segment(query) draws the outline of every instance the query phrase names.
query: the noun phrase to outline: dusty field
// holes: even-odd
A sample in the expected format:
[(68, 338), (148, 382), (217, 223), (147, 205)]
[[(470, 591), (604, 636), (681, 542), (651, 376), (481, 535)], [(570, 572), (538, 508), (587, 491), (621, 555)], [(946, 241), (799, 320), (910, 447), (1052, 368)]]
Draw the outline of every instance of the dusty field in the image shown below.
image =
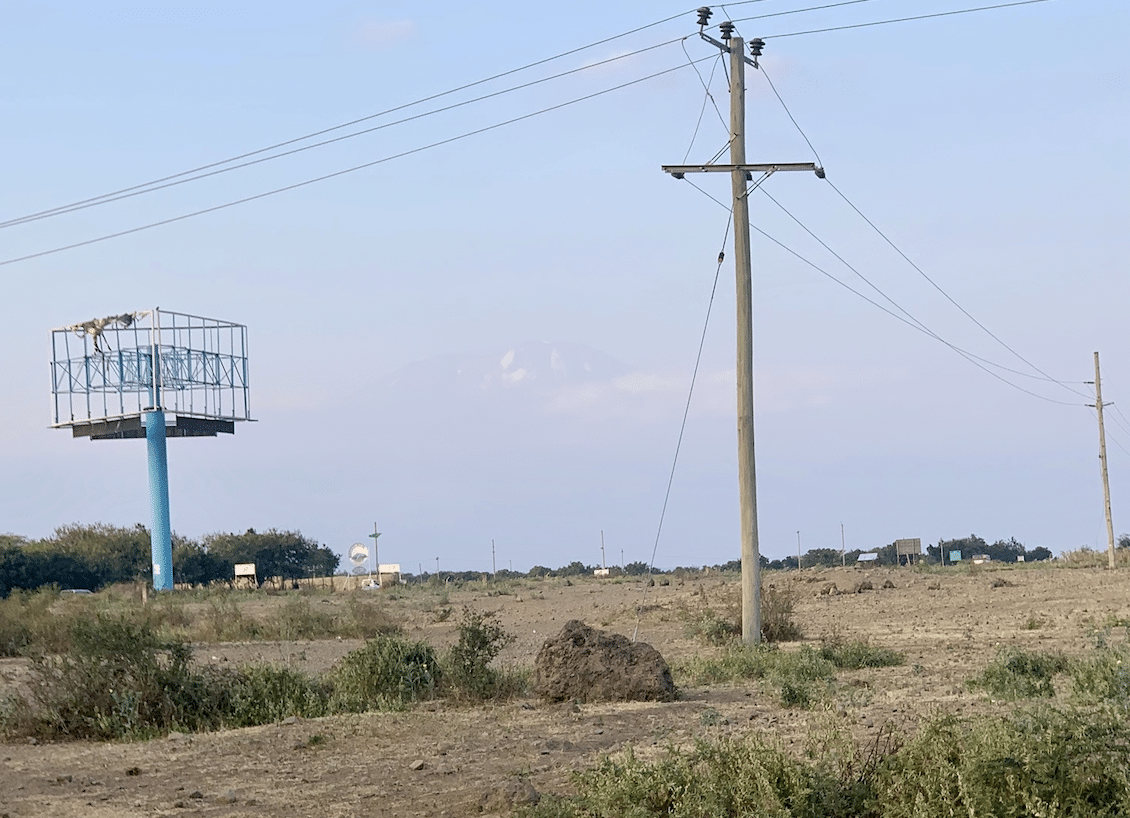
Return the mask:
[[(20, 816), (454, 816), (507, 813), (492, 796), (496, 789), (521, 778), (543, 793), (567, 791), (570, 770), (589, 766), (602, 754), (631, 744), (643, 755), (704, 736), (761, 732), (799, 748), (811, 725), (831, 719), (846, 720), (863, 737), (891, 721), (910, 731), (917, 720), (938, 710), (963, 714), (992, 711), (999, 706), (963, 686), (1005, 644), (1078, 653), (1091, 645), (1089, 633), (1113, 619), (1130, 620), (1130, 571), (1019, 566), (933, 572), (910, 569), (820, 570), (765, 575), (766, 584), (794, 584), (797, 594), (796, 618), (810, 642), (834, 634), (904, 651), (904, 666), (842, 673), (827, 705), (808, 711), (785, 710), (760, 686), (691, 688), (674, 704), (546, 705), (533, 698), (487, 708), (454, 708), (438, 702), (411, 712), (328, 718), (131, 744), (0, 745), (0, 818)], [(631, 636), (638, 625), (638, 638), (657, 647), (673, 665), (686, 656), (713, 650), (688, 635), (687, 617), (707, 606), (720, 610), (736, 597), (736, 580), (706, 576), (643, 589), (639, 583), (547, 580), (518, 583), (500, 594), (486, 586), (383, 596), (409, 637), (449, 645), (461, 606), (496, 612), (516, 638), (502, 661), (529, 666), (543, 640), (571, 618)], [(334, 639), (315, 642), (203, 645), (197, 655), (207, 662), (272, 661), (320, 672), (361, 642)], [(817, 595), (828, 582), (848, 590), (863, 577), (877, 589), (857, 594)], [(20, 662), (5, 659), (0, 674), (19, 676)], [(341, 604), (329, 596), (313, 598), (319, 606)], [(277, 605), (276, 597), (256, 599), (251, 606)]]

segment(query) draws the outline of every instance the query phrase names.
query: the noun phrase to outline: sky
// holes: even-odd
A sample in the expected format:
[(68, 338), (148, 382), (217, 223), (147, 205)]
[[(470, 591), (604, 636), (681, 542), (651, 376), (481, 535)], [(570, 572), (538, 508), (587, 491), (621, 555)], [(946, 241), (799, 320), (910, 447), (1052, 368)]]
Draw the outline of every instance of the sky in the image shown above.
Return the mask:
[[(716, 564), (739, 557), (734, 378), (735, 316), (728, 180), (716, 174), (676, 182), (660, 165), (707, 162), (727, 146), (728, 84), (715, 47), (699, 38), (693, 9), (633, 0), (490, 8), (463, 3), (37, 3), (13, 1), (0, 10), (0, 223), (96, 197), (364, 119), (276, 152), (372, 128), (356, 137), (112, 203), (0, 228), (0, 375), (0, 531), (38, 539), (69, 523), (150, 524), (144, 442), (88, 441), (51, 427), (50, 329), (154, 306), (248, 326), (253, 417), (232, 436), (169, 441), (172, 529), (187, 538), (251, 528), (297, 529), (342, 554), (378, 527), (381, 559), (411, 571), (598, 564), (625, 561), (668, 567)], [(1061, 550), (1106, 547), (1092, 355), (1100, 351), (1115, 534), (1130, 530), (1130, 366), (1126, 346), (1130, 94), (1122, 46), (1130, 9), (1122, 0), (1059, 0), (887, 25), (801, 33), (990, 4), (958, 0), (872, 0), (801, 12), (825, 3), (763, 0), (714, 7), (713, 25), (730, 16), (742, 37), (767, 40), (761, 69), (747, 72), (747, 155), (749, 162), (819, 162), (828, 174), (776, 173), (752, 194), (757, 480), (761, 552), (773, 560), (813, 548), (872, 548), (913, 536), (928, 544), (972, 534)], [(331, 174), (332, 178), (185, 219), (179, 217)], [(680, 429), (701, 338), (702, 356), (680, 444)], [(168, 224), (82, 244), (172, 218)]]

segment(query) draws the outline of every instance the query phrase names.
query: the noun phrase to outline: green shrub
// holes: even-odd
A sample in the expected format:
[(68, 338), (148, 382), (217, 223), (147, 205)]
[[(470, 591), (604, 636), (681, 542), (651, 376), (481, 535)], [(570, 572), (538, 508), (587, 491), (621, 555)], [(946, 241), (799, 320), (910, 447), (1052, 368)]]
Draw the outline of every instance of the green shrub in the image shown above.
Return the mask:
[(1088, 655), (1072, 660), (1070, 670), (1075, 694), (1085, 700), (1130, 703), (1130, 645), (1124, 644), (1116, 647), (1100, 647)]
[(830, 743), (814, 744), (804, 760), (791, 756), (756, 735), (699, 743), (689, 750), (672, 749), (653, 763), (640, 762), (629, 750), (616, 758), (604, 758), (595, 768), (575, 774), (574, 797), (548, 797), (519, 813), (532, 818), (644, 818), (651, 816), (773, 816), (777, 818), (824, 818), (828, 816), (863, 816), (867, 818), (933, 818), (937, 816), (1050, 816), (1092, 818), (1130, 814), (1130, 732), (1124, 712), (1117, 709), (1065, 710), (1046, 708), (1024, 709), (1010, 716), (967, 721), (943, 716), (924, 725), (917, 736), (904, 745), (888, 730), (864, 747), (854, 741), (846, 727), (837, 731)]
[(697, 657), (675, 666), (680, 686), (731, 683), (748, 680), (763, 680), (777, 689), (782, 704), (788, 707), (808, 707), (822, 695), (824, 686), (834, 678), (835, 665), (810, 647), (802, 646), (798, 651), (783, 651), (775, 646), (762, 644), (752, 648), (733, 646), (727, 649), (718, 657)]
[(761, 628), (763, 640), (768, 643), (798, 641), (804, 636), (799, 624), (794, 620), (795, 592), (791, 585), (784, 588), (778, 588), (771, 586), (767, 589), (763, 589), (761, 597)]
[(332, 688), (330, 707), (336, 712), (362, 712), (373, 709), (384, 710), (401, 709), (414, 702), (434, 697), (441, 675), (441, 669), (433, 648), (421, 642), (408, 642), (392, 636), (380, 636), (344, 657), (330, 674), (329, 681)]
[[(784, 588), (768, 587), (761, 591), (761, 641), (769, 643), (799, 641), (804, 634), (794, 618), (795, 592), (791, 585)], [(690, 619), (688, 629), (693, 636), (698, 636), (715, 645), (726, 645), (740, 638), (743, 631), (741, 601), (737, 591), (723, 597), (721, 611), (708, 606), (693, 614), (689, 614)]]
[(1046, 707), (1022, 710), (1010, 716), (965, 722), (949, 716), (928, 724), (904, 749), (886, 760), (874, 783), (875, 800), (881, 807), (877, 814), (896, 816), (971, 815), (1000, 816), (1121, 816), (1130, 812), (1130, 767), (1127, 763), (1127, 747), (1130, 737), (1124, 714), (1111, 710), (1079, 711)]
[(69, 650), (59, 654), (38, 653), (32, 657), (30, 697), (10, 704), (3, 727), (6, 732), (52, 739), (79, 738), (110, 739), (151, 736), (179, 725), (197, 729), (199, 701), (207, 696), (200, 678), (191, 672), (191, 649), (183, 642), (161, 640), (150, 624), (130, 622), (124, 618), (98, 615), (88, 620), (77, 620), (72, 624)]
[(476, 612), (466, 608), (458, 625), (458, 640), (444, 658), (444, 691), (460, 700), (477, 702), (508, 697), (519, 693), (525, 685), (524, 674), (499, 670), (491, 666), (492, 662), (514, 637), (505, 631), (495, 613)]
[(293, 716), (312, 718), (327, 715), (330, 711), (330, 686), (292, 669), (267, 665), (258, 665), (225, 672), (211, 672), (206, 675), (207, 686), (216, 711), (216, 718), (226, 727), (242, 727), (271, 723)]
[(856, 669), (895, 666), (903, 664), (905, 660), (904, 655), (891, 649), (870, 645), (866, 640), (842, 641), (836, 637), (823, 642), (819, 651), (821, 657), (833, 663), (837, 668), (852, 670)]
[(982, 673), (968, 682), (969, 687), (983, 689), (992, 695), (1000, 698), (1017, 699), (1041, 697), (1048, 698), (1055, 696), (1053, 677), (1069, 669), (1069, 661), (1061, 654), (1029, 651), (1019, 648), (1003, 648)]

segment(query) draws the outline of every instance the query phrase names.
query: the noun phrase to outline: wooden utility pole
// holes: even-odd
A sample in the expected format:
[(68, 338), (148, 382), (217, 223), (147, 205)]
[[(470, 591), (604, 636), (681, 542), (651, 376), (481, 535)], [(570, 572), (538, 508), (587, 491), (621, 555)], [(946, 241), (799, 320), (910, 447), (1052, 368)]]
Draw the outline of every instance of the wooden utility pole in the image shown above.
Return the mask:
[(746, 164), (745, 139), (745, 66), (747, 62), (755, 68), (765, 42), (756, 38), (750, 41), (752, 59), (745, 56), (745, 42), (741, 37), (733, 36), (734, 26), (730, 20), (719, 24), (721, 42), (704, 33), (712, 11), (707, 7), (698, 9), (701, 38), (729, 54), (730, 76), (730, 149), (731, 165), (663, 166), (663, 170), (680, 180), (688, 173), (709, 172), (730, 172), (732, 182), (737, 324), (737, 406), (738, 462), (742, 579), (742, 640), (747, 646), (761, 642), (760, 563), (757, 517), (754, 434), (752, 289), (750, 229), (748, 199), (751, 174), (758, 171), (767, 177), (778, 171), (809, 170), (824, 178), (824, 171), (813, 163)]
[(760, 565), (756, 493), (753, 382), (753, 334), (751, 250), (746, 170), (739, 168), (745, 164), (745, 67), (744, 40), (738, 36), (729, 39), (731, 88), (730, 145), (731, 164), (737, 166), (730, 172), (734, 209), (734, 237), (737, 325), (736, 369), (737, 373), (737, 422), (742, 581), (742, 640), (747, 645), (761, 642)]
[(1115, 569), (1115, 544), (1113, 528), (1108, 473), (1103, 412), (1104, 405), (1102, 401), (1099, 359), (1099, 353), (1094, 351), (1096, 407), (1098, 422), (1100, 450), (1099, 455), (1104, 496), (1104, 505), (1106, 525), (1108, 537), (1108, 568)]

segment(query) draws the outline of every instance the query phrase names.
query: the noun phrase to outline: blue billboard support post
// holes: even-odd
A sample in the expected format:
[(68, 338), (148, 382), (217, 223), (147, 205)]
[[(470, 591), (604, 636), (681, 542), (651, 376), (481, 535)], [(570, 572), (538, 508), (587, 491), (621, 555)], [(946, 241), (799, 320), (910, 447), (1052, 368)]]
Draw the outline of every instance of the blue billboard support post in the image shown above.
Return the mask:
[(158, 591), (173, 590), (173, 584), (167, 454), (165, 413), (159, 409), (145, 414), (149, 484), (152, 510), (151, 549), (154, 589)]
[(69, 428), (74, 436), (93, 440), (146, 439), (152, 514), (151, 546), (154, 590), (173, 590), (167, 443), (169, 437), (214, 437), (220, 434), (234, 434), (236, 423), (250, 420), (246, 326), (216, 319), (155, 309), (97, 318), (51, 330), (52, 364), (53, 428)]

